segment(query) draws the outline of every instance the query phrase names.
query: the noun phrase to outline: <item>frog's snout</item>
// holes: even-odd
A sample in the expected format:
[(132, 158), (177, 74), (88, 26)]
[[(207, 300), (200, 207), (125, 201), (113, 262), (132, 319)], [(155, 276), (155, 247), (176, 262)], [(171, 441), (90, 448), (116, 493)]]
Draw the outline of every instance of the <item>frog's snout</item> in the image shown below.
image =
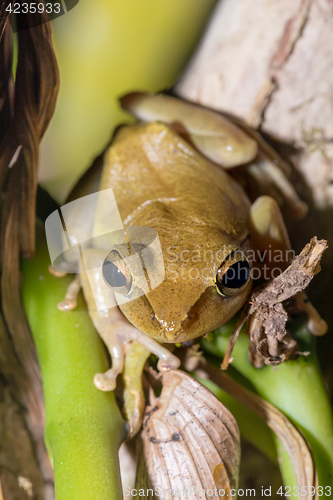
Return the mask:
[(224, 297), (217, 293), (215, 285), (207, 288), (192, 306), (190, 303), (184, 304), (184, 299), (181, 301), (177, 295), (170, 296), (168, 301), (160, 301), (153, 297), (149, 294), (138, 298), (134, 301), (121, 305), (121, 309), (129, 321), (142, 331), (157, 340), (168, 343), (183, 342), (202, 336), (210, 332), (219, 327), (234, 316), (234, 315), (243, 305), (251, 289), (251, 284), (238, 294), (231, 297)]

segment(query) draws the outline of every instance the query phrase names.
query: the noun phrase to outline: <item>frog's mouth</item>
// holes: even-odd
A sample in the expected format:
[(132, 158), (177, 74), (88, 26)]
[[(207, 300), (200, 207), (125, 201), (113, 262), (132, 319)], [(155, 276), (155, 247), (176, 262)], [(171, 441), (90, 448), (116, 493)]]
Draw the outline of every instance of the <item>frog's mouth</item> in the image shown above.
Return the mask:
[(121, 305), (121, 310), (130, 322), (139, 329), (154, 339), (167, 343), (184, 342), (207, 334), (219, 327), (234, 316), (244, 303), (251, 290), (251, 284), (238, 294), (231, 297), (224, 297), (218, 294), (215, 286), (208, 287), (201, 296), (190, 309), (187, 314), (181, 315), (178, 313), (173, 314), (171, 302), (167, 309), (155, 311), (146, 295), (139, 298), (134, 301)]

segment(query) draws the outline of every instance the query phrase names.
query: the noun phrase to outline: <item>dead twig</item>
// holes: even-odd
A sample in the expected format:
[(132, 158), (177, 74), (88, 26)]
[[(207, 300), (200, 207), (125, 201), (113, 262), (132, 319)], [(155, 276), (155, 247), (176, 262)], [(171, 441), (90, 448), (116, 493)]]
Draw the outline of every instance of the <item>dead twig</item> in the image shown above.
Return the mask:
[[(232, 351), (240, 331), (245, 322), (248, 321), (247, 329), (250, 340), (250, 357), (253, 364), (258, 367), (264, 364), (275, 365), (300, 354), (297, 343), (286, 330), (286, 325), (288, 318), (288, 314), (284, 307), (283, 302), (302, 292), (309, 284), (312, 279), (320, 270), (320, 260), (323, 253), (327, 248), (327, 240), (318, 240), (315, 236), (303, 249), (286, 270), (275, 278), (254, 290), (243, 310), (229, 341), (222, 365), (223, 370), (227, 369)], [(314, 320), (310, 304), (305, 310), (309, 309), (310, 320)]]

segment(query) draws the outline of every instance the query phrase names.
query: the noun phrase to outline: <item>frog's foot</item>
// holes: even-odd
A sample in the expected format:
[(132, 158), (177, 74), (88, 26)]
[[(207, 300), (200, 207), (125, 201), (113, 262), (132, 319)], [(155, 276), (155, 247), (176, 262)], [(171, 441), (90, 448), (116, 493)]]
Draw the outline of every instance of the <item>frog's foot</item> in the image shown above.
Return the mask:
[(250, 210), (249, 225), (251, 237), (251, 243), (252, 247), (255, 251), (255, 264), (266, 281), (275, 277), (286, 269), (291, 262), (293, 253), (282, 215), (276, 200), (269, 196), (260, 196), (253, 204)]
[(76, 308), (77, 304), (77, 296), (81, 288), (81, 281), (79, 275), (77, 275), (73, 281), (70, 284), (67, 289), (66, 296), (65, 294), (65, 298), (63, 301), (59, 302), (57, 306), (59, 310), (64, 311), (70, 311)]
[(116, 385), (116, 379), (119, 374), (123, 371), (125, 347), (123, 340), (116, 335), (118, 334), (113, 334), (115, 335), (111, 335), (107, 345), (111, 356), (112, 362), (112, 368), (103, 374), (103, 373), (96, 374), (94, 378), (95, 386), (99, 389), (103, 391), (111, 391), (115, 389)]
[(51, 266), (53, 265), (49, 265), (48, 269), (49, 273), (55, 277), (60, 278), (66, 276), (67, 273), (65, 272), (61, 272), (56, 270)]
[[(131, 325), (124, 330), (118, 330), (119, 334), (110, 332), (107, 337), (101, 335), (107, 346), (111, 356), (112, 362), (112, 368), (103, 374), (96, 374), (94, 378), (94, 382), (97, 388), (104, 391), (110, 391), (115, 389), (117, 376), (122, 372), (124, 363), (125, 349), (125, 345), (131, 341), (135, 341), (152, 353), (159, 357), (157, 366), (160, 371), (166, 371), (176, 369), (180, 366), (180, 360), (167, 349), (154, 340), (147, 336)], [(116, 321), (112, 326), (117, 328), (118, 325)]]
[(94, 379), (96, 387), (104, 391), (110, 391), (115, 389), (117, 376), (122, 372), (124, 363), (125, 351), (125, 347), (129, 342), (141, 344), (149, 353), (153, 353), (160, 358), (157, 366), (160, 371), (176, 369), (180, 366), (180, 360), (167, 349), (153, 339), (149, 337), (131, 324), (119, 310), (118, 308), (114, 308), (106, 315), (97, 311), (91, 312), (91, 316), (98, 331), (107, 347), (112, 359), (112, 368), (103, 374), (97, 374)]
[(230, 168), (250, 162), (256, 157), (258, 149), (257, 142), (246, 134), (230, 120), (220, 114), (191, 103), (183, 101), (174, 97), (159, 94), (154, 95), (135, 92), (122, 97), (120, 101), (123, 108), (129, 111), (140, 120), (147, 122), (160, 121), (171, 126), (188, 140), (206, 157), (225, 168)]
[(328, 326), (325, 320), (323, 320), (318, 312), (309, 300), (305, 292), (301, 291), (294, 298), (296, 302), (296, 306), (298, 310), (306, 313), (308, 317), (308, 323), (307, 325), (309, 330), (313, 335), (318, 336), (322, 336), (326, 334), (328, 329)]
[(175, 369), (179, 367), (181, 363), (178, 357), (172, 354), (171, 352), (156, 341), (145, 334), (136, 328), (131, 326), (131, 331), (128, 332), (129, 338), (138, 342), (148, 350), (152, 353), (159, 357), (157, 367), (159, 371), (167, 371)]
[(104, 315), (101, 313), (94, 313), (92, 317), (96, 327), (99, 326), (99, 332), (105, 343), (110, 353), (112, 361), (112, 368), (103, 374), (101, 373), (95, 375), (94, 382), (97, 388), (103, 391), (113, 391), (116, 387), (116, 378), (123, 371), (124, 391), (124, 411), (126, 419), (128, 423), (128, 439), (134, 436), (141, 427), (145, 403), (144, 395), (142, 387), (142, 374), (145, 363), (151, 352), (160, 358), (157, 366), (159, 370), (164, 371), (178, 368), (180, 364), (180, 360), (167, 349), (129, 323), (128, 321), (118, 309), (113, 309), (110, 315)]
[(268, 186), (271, 184), (277, 188), (289, 209), (292, 217), (296, 219), (301, 219), (307, 214), (308, 210), (307, 204), (301, 200), (293, 186), (280, 167), (279, 167), (263, 153), (258, 153), (258, 160), (252, 165), (250, 165), (248, 170), (251, 175), (261, 184), (265, 194), (271, 194), (266, 191), (264, 184)]

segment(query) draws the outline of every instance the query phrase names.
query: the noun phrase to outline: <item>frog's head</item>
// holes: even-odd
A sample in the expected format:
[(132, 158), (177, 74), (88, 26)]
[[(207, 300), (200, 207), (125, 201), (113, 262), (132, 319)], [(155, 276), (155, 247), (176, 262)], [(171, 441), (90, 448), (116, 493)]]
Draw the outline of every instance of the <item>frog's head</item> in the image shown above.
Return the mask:
[(205, 245), (190, 252), (191, 245), (179, 252), (176, 247), (170, 247), (169, 256), (164, 255), (165, 276), (159, 285), (145, 293), (147, 282), (151, 285), (153, 275), (145, 270), (138, 272), (138, 265), (122, 258), (120, 248), (112, 251), (105, 260), (103, 266), (104, 281), (116, 292), (116, 299), (122, 311), (129, 321), (139, 329), (155, 339), (165, 342), (184, 342), (208, 333), (225, 323), (241, 308), (250, 292), (252, 284), (250, 265), (243, 249), (229, 244), (209, 248)]

